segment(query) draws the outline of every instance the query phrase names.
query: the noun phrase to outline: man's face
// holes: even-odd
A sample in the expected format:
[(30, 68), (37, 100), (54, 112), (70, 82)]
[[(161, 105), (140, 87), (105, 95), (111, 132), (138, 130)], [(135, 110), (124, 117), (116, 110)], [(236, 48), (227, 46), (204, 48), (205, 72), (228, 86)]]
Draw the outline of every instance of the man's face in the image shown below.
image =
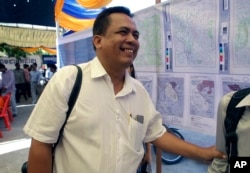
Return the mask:
[(20, 69), (20, 64), (16, 64), (16, 68), (19, 69)]
[(106, 32), (104, 35), (100, 36), (100, 44), (97, 45), (97, 48), (100, 53), (99, 55), (102, 57), (109, 66), (112, 66), (117, 68), (121, 68), (121, 67), (125, 69), (132, 63), (136, 56), (139, 48), (139, 33), (133, 20), (128, 16), (124, 14), (119, 13), (115, 13), (110, 15), (111, 22), (109, 27), (108, 27)]

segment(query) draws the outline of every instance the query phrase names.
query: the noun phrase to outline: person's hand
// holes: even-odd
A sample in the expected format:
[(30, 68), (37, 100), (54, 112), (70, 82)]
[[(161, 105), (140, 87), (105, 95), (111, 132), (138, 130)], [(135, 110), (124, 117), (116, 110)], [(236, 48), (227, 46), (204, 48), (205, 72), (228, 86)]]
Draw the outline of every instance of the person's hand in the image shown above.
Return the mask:
[(204, 156), (203, 156), (205, 161), (212, 161), (214, 158), (225, 159), (227, 158), (225, 154), (217, 150), (215, 146), (209, 146), (211, 147), (204, 148)]

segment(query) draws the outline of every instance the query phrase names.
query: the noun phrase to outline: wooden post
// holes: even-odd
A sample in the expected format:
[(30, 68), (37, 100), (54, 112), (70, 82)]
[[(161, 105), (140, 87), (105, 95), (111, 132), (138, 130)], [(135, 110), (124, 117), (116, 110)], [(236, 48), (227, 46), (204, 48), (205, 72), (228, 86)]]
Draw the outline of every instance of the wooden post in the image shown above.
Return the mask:
[(161, 168), (162, 160), (161, 158), (162, 154), (162, 150), (156, 147), (156, 173), (162, 173), (162, 166)]

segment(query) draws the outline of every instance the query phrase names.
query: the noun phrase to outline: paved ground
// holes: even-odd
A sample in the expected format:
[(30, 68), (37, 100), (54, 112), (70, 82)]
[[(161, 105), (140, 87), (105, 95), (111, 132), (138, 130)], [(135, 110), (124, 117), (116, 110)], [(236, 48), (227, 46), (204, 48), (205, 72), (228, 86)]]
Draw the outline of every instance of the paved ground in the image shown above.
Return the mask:
[[(30, 97), (27, 101), (23, 100), (18, 104), (17, 108), (18, 112), (18, 116), (14, 118), (14, 120), (12, 124), (11, 123), (12, 129), (11, 131), (6, 130), (2, 119), (0, 119), (0, 128), (3, 134), (3, 138), (0, 138), (0, 172), (3, 173), (21, 173), (20, 168), (23, 162), (27, 160), (28, 154), (28, 149), (30, 142), (30, 141), (29, 137), (24, 134), (22, 129), (30, 114), (34, 106), (35, 105), (31, 105), (31, 100)], [(17, 151), (12, 151), (12, 150), (16, 150)]]
[[(0, 128), (3, 133), (3, 138), (0, 138), (0, 173), (20, 173), (22, 163), (27, 160), (28, 154), (28, 150), (30, 143), (29, 137), (24, 134), (22, 129), (30, 114), (34, 106), (30, 104), (31, 102), (31, 98), (27, 101), (21, 100), (21, 103), (18, 104), (18, 116), (14, 120), (12, 124), (12, 130), (10, 131), (5, 130), (4, 124), (2, 119), (0, 119)], [(197, 161), (192, 160), (185, 157), (180, 163), (173, 165), (162, 165), (162, 173), (206, 173), (207, 169), (208, 163)], [(215, 140), (213, 136), (205, 135), (186, 130), (180, 129), (180, 131), (184, 136), (187, 141), (203, 146), (209, 146), (214, 144)], [(152, 155), (153, 161), (152, 165), (153, 173), (155, 173), (155, 155), (152, 149)]]

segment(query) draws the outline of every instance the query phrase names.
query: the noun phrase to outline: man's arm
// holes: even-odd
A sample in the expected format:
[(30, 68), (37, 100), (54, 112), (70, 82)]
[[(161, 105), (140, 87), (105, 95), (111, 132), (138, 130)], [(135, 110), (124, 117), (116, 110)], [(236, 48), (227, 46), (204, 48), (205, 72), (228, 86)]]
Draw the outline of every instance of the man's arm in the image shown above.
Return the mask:
[(189, 157), (190, 158), (199, 160), (210, 161), (214, 158), (225, 158), (226, 156), (222, 153), (216, 150), (215, 146), (204, 148), (187, 142), (175, 136), (168, 132), (165, 132), (165, 134), (151, 143), (165, 151), (181, 155), (185, 157)]
[(52, 173), (52, 144), (48, 144), (40, 142), (34, 139), (32, 139), (31, 145), (29, 153), (28, 166), (28, 173)]
[(8, 71), (8, 78), (7, 76), (8, 81), (6, 85), (7, 86), (2, 86), (8, 89), (13, 83), (15, 86), (15, 79), (14, 72), (12, 71)]

